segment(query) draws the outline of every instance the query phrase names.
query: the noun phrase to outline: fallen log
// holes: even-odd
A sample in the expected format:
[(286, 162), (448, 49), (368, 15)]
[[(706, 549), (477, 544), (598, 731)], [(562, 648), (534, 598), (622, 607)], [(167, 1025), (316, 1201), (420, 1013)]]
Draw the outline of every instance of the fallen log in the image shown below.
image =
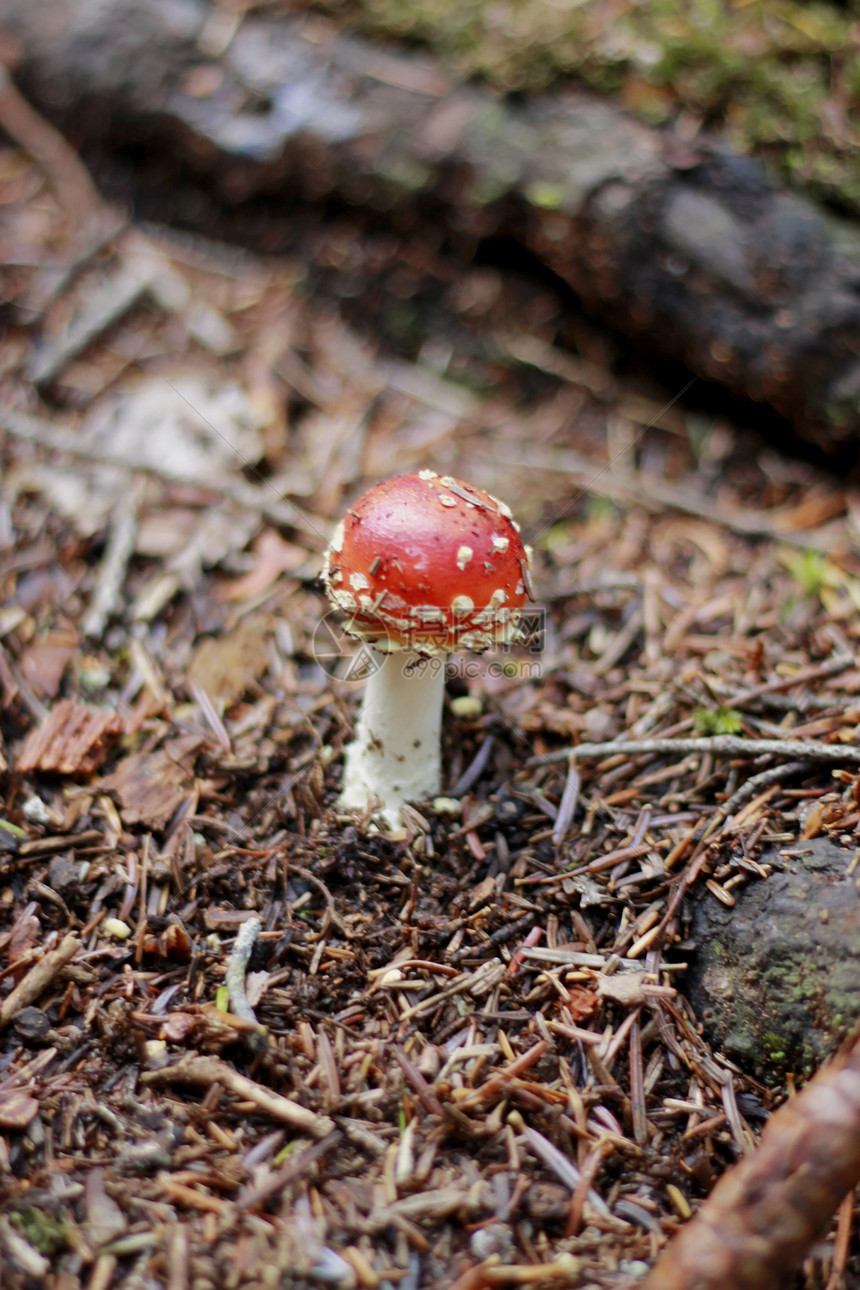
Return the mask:
[(461, 237), (515, 236), (573, 288), (590, 311), (700, 375), (774, 408), (804, 436), (831, 452), (845, 445), (860, 430), (860, 229), (838, 224), (801, 195), (776, 189), (757, 162), (732, 153), (717, 142), (651, 130), (608, 103), (571, 88), (528, 102), (505, 100), (478, 86), (455, 84), (433, 60), (373, 47), (315, 19), (236, 18), (199, 0), (74, 0), (0, 0), (0, 24), (20, 82), (44, 111), (81, 139), (109, 146), (134, 140), (205, 173), (231, 203), (272, 192), (301, 200), (337, 199), (384, 213), (402, 229), (431, 217)]
[(764, 1290), (784, 1284), (825, 1231), (842, 1199), (860, 1182), (860, 1045), (855, 1034), (839, 1056), (821, 1069), (799, 1095), (785, 1103), (769, 1120), (758, 1149), (724, 1174), (693, 1219), (680, 1230), (645, 1279), (637, 1283), (637, 1290)]

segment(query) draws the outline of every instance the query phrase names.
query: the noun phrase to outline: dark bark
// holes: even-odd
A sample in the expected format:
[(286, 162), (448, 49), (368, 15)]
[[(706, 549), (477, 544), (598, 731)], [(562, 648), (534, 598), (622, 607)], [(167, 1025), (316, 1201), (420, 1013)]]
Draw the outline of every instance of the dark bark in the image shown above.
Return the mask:
[(46, 112), (103, 145), (134, 137), (212, 175), (223, 196), (234, 202), (264, 191), (320, 200), (329, 196), (408, 219), (435, 217), (460, 234), (515, 236), (574, 288), (591, 311), (697, 373), (778, 410), (805, 436), (832, 451), (860, 429), (860, 230), (836, 224), (802, 196), (774, 188), (759, 165), (710, 142), (650, 130), (607, 103), (571, 89), (531, 102), (509, 102), (475, 86), (454, 85), (432, 61), (380, 50), (306, 19), (271, 21), (248, 16), (228, 42), (221, 41), (203, 0), (38, 0), (0, 0), (0, 24), (19, 45), (21, 83)]

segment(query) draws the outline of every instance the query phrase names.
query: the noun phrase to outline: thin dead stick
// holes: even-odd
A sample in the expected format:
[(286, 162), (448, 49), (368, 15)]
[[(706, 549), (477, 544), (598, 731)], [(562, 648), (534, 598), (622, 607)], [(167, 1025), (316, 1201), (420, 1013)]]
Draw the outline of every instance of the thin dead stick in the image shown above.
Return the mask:
[(80, 948), (81, 943), (77, 936), (70, 932), (63, 940), (57, 948), (46, 953), (31, 969), (0, 1005), (0, 1031), (4, 1028), (20, 1009), (34, 1002), (49, 985), (60, 970), (73, 959)]
[(560, 846), (564, 840), (572, 822), (576, 809), (580, 787), (580, 777), (575, 764), (575, 759), (571, 758), (566, 781), (552, 835), (552, 841), (555, 846)]
[(717, 826), (728, 820), (744, 805), (761, 791), (788, 778), (810, 771), (813, 767), (813, 762), (807, 759), (784, 763), (761, 772), (748, 780), (728, 799), (718, 807), (717, 811), (710, 821), (702, 836), (709, 837)]
[(283, 1168), (275, 1172), (271, 1172), (255, 1185), (246, 1187), (239, 1193), (236, 1202), (240, 1209), (252, 1208), (276, 1192), (283, 1192), (290, 1182), (297, 1178), (307, 1174), (313, 1164), (340, 1142), (343, 1136), (339, 1130), (335, 1130), (324, 1138), (303, 1150)]
[(141, 1078), (143, 1083), (185, 1083), (200, 1087), (210, 1087), (216, 1083), (241, 1099), (253, 1102), (262, 1113), (301, 1132), (307, 1133), (316, 1138), (322, 1138), (334, 1131), (335, 1124), (328, 1116), (317, 1114), (266, 1088), (236, 1071), (227, 1063), (215, 1057), (189, 1056), (183, 1058), (176, 1064), (157, 1071), (146, 1072)]
[(789, 1277), (824, 1231), (843, 1198), (860, 1182), (860, 1040), (856, 1030), (851, 1042), (836, 1059), (825, 1066), (794, 1099), (784, 1104), (769, 1120), (757, 1150), (724, 1175), (700, 1210), (669, 1245), (644, 1281), (637, 1283), (640, 1290), (765, 1290)]
[(471, 1267), (449, 1286), (449, 1290), (482, 1290), (486, 1287), (512, 1285), (532, 1285), (543, 1284), (550, 1280), (562, 1281), (572, 1285), (580, 1272), (580, 1261), (571, 1253), (562, 1253), (552, 1262), (527, 1265), (518, 1264), (502, 1265), (499, 1255), (494, 1255), (481, 1263)]
[[(713, 836), (716, 830), (722, 826), (721, 835), (739, 808), (761, 791), (796, 775), (808, 772), (814, 768), (814, 762), (808, 759), (781, 763), (775, 767), (771, 767), (751, 777), (728, 799), (718, 807), (714, 813), (705, 823), (701, 823), (677, 844), (665, 861), (666, 868), (670, 869), (682, 858), (687, 857), (688, 865), (697, 858), (702, 848)], [(663, 926), (668, 920), (668, 915), (663, 921)]]
[(619, 739), (602, 743), (585, 743), (575, 747), (529, 758), (525, 765), (529, 767), (564, 761), (569, 758), (582, 759), (601, 759), (614, 756), (673, 755), (705, 754), (734, 757), (773, 757), (789, 759), (806, 759), (833, 764), (846, 763), (860, 765), (860, 747), (853, 745), (829, 745), (813, 740), (752, 739), (727, 735), (693, 738), (660, 738), (636, 740)]

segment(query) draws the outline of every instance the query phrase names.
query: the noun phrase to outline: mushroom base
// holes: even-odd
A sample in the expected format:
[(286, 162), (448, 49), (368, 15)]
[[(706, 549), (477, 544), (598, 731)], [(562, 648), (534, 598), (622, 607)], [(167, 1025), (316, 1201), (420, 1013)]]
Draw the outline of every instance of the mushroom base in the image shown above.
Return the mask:
[(380, 666), (367, 682), (355, 739), (347, 748), (340, 805), (348, 809), (366, 810), (373, 802), (379, 803), (379, 812), (395, 829), (401, 826), (401, 808), (404, 803), (438, 795), (440, 788), (440, 739), (445, 677), (445, 658), (427, 658), (411, 652), (378, 655)]

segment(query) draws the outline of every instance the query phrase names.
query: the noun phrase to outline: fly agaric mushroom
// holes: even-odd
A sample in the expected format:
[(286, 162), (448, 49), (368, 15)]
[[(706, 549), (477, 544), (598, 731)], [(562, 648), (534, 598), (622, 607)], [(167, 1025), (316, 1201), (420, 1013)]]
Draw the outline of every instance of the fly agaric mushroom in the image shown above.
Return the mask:
[(336, 531), (326, 555), (323, 576), (330, 602), (349, 616), (345, 630), (387, 656), (369, 677), (354, 741), (347, 747), (341, 806), (365, 811), (375, 800), (388, 823), (399, 828), (403, 803), (439, 794), (441, 721), (447, 653), (460, 647), (479, 652), (513, 641), (519, 631), (522, 607), (530, 597), (529, 555), (508, 507), (483, 490), (426, 469), (417, 474), (396, 477), (373, 487), (356, 502)]

